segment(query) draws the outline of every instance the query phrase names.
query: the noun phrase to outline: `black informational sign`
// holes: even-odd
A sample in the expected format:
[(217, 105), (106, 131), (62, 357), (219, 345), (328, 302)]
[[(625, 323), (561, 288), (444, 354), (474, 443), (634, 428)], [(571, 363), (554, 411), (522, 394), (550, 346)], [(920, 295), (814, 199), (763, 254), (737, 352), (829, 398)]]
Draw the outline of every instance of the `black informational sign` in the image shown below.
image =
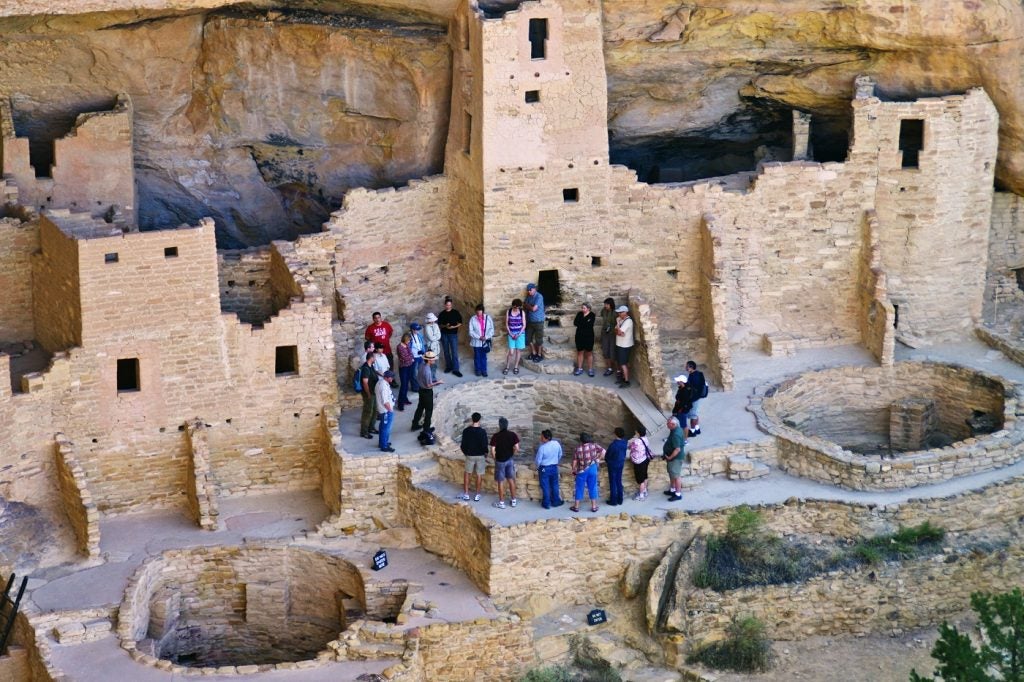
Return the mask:
[(607, 616), (605, 611), (601, 609), (595, 609), (588, 613), (587, 618), (588, 625), (596, 625), (607, 622)]
[(373, 564), (372, 566), (373, 570), (378, 571), (388, 566), (388, 559), (386, 551), (382, 549), (376, 552), (373, 557)]

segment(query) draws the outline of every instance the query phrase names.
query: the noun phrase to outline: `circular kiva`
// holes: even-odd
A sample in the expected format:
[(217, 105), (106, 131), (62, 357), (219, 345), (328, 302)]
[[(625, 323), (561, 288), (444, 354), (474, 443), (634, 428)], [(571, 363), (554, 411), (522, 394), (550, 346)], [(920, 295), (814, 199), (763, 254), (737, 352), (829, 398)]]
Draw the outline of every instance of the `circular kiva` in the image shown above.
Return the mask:
[(892, 489), (931, 483), (1012, 464), (1024, 456), (1024, 428), (1018, 423), (1019, 387), (1008, 380), (961, 366), (929, 362), (906, 362), (887, 367), (840, 367), (809, 372), (758, 388), (750, 402), (760, 428), (777, 438), (778, 466), (789, 473), (855, 490)]
[(509, 379), (501, 381), (470, 382), (443, 392), (435, 407), (434, 420), (441, 450), (452, 451), (461, 458), (457, 444), (472, 412), (480, 412), (489, 434), (496, 430), (499, 416), (508, 419), (510, 428), (521, 437), (521, 453), (533, 453), (543, 430), (550, 429), (554, 437), (566, 446), (575, 445), (581, 432), (592, 433), (595, 442), (605, 444), (613, 438), (614, 427), (622, 426), (630, 437), (639, 422), (617, 393), (610, 389), (572, 381), (540, 381), (524, 379)]
[(156, 659), (193, 669), (232, 666), (274, 665), (318, 658), (351, 622), (358, 619), (393, 621), (406, 595), (366, 587), (359, 570), (352, 563), (335, 556), (296, 547), (245, 547), (213, 547), (170, 550), (144, 564), (130, 580), (119, 614), (118, 632), (122, 645), (139, 661), (156, 663)]

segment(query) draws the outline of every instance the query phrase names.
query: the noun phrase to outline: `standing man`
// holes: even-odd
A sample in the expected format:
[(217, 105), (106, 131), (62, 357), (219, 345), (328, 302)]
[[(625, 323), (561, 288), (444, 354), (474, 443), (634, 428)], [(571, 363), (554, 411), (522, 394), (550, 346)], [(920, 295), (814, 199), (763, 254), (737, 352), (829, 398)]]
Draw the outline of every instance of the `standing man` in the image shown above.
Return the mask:
[(475, 309), (475, 313), (468, 323), (470, 342), (474, 355), (474, 368), (476, 376), (487, 377), (487, 355), (490, 350), (489, 344), (494, 334), (494, 325), (492, 317), (486, 314), (483, 304), (478, 304)]
[(366, 353), (365, 362), (360, 368), (362, 407), (360, 426), (360, 434), (362, 438), (372, 439), (372, 434), (379, 432), (373, 428), (376, 411), (375, 389), (379, 379), (373, 365), (374, 353), (371, 351)]
[(393, 334), (392, 326), (385, 320), (383, 320), (381, 312), (374, 312), (372, 315), (372, 323), (366, 328), (364, 336), (366, 340), (382, 344), (383, 352), (387, 359), (390, 367), (394, 367), (393, 355), (390, 341)]
[(605, 460), (608, 470), (610, 498), (605, 501), (611, 506), (622, 505), (624, 495), (622, 479), (622, 473), (626, 459), (628, 444), (625, 438), (625, 431), (621, 426), (614, 429), (615, 438), (609, 445), (606, 451)]
[(520, 439), (516, 433), (508, 430), (508, 420), (504, 417), (499, 417), (499, 431), (492, 436), (490, 443), (490, 452), (495, 461), (495, 477), (498, 493), (498, 501), (491, 505), (497, 508), (504, 509), (503, 490), (502, 482), (507, 480), (509, 489), (510, 503), (512, 507), (517, 507), (515, 476), (514, 455), (520, 451)]
[(418, 382), (416, 378), (416, 371), (423, 361), (423, 355), (426, 351), (426, 348), (422, 325), (417, 322), (413, 322), (410, 326), (412, 336), (410, 346), (415, 362), (413, 373), (411, 390), (418, 393)]
[(417, 369), (417, 379), (419, 386), (417, 407), (413, 417), (412, 431), (422, 430), (429, 432), (431, 428), (434, 393), (434, 387), (445, 382), (434, 378), (431, 367), (437, 360), (436, 353), (429, 351), (424, 354), (424, 362)]
[(701, 431), (699, 424), (699, 406), (703, 399), (707, 397), (709, 391), (704, 374), (698, 370), (695, 362), (691, 360), (686, 362), (686, 368), (688, 375), (687, 387), (690, 401), (690, 407), (686, 415), (689, 421), (689, 437), (700, 435)]
[(379, 449), (384, 452), (396, 452), (390, 443), (390, 435), (394, 417), (395, 400), (391, 385), (395, 374), (388, 369), (377, 383), (375, 390), (377, 409), (380, 419), (379, 442)]
[(684, 455), (685, 436), (677, 418), (673, 416), (667, 420), (667, 426), (669, 430), (669, 435), (663, 447), (663, 452), (666, 462), (671, 488), (664, 493), (669, 497), (668, 502), (674, 502), (682, 499), (682, 467)]
[(441, 342), (446, 364), (445, 373), (451, 373), (460, 378), (464, 375), (460, 371), (458, 351), (458, 336), (459, 330), (463, 323), (463, 319), (460, 313), (453, 308), (453, 302), (451, 296), (444, 296), (444, 310), (436, 317), (441, 331)]
[(605, 362), (606, 368), (604, 372), (604, 376), (609, 376), (615, 373), (616, 367), (614, 358), (616, 317), (615, 306), (615, 302), (613, 298), (609, 297), (604, 300), (600, 318), (601, 329), (600, 338), (602, 353)]
[(615, 329), (615, 360), (619, 367), (621, 374), (620, 387), (625, 388), (630, 387), (629, 368), (629, 362), (634, 343), (634, 324), (629, 315), (629, 310), (627, 306), (621, 304), (616, 310), (618, 317)]
[(481, 414), (475, 411), (471, 416), (471, 425), (463, 430), (460, 448), (466, 458), (464, 478), (464, 490), (461, 500), (470, 501), (469, 490), (470, 475), (476, 473), (476, 492), (473, 501), (480, 501), (482, 490), (482, 481), (486, 466), (486, 456), (488, 452), (488, 440), (486, 430), (480, 426)]
[(545, 307), (543, 295), (538, 291), (535, 283), (527, 283), (527, 294), (524, 305), (527, 316), (527, 341), (530, 351), (529, 359), (535, 362), (541, 362), (543, 358), (543, 349), (545, 317)]
[(542, 505), (545, 510), (554, 507), (558, 507), (564, 504), (560, 494), (559, 473), (559, 463), (563, 453), (561, 446), (557, 441), (553, 440), (553, 435), (551, 429), (546, 429), (541, 432), (540, 443), (535, 454), (535, 462), (537, 466), (542, 494)]

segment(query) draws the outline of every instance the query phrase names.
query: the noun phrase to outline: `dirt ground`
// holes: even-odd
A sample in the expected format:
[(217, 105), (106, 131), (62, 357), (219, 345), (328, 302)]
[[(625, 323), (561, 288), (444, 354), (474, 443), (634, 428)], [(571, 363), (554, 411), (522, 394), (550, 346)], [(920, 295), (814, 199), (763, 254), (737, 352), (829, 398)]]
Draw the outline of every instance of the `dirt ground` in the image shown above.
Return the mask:
[[(775, 642), (774, 649), (777, 659), (776, 665), (770, 672), (761, 674), (712, 673), (718, 682), (785, 682), (791, 680), (803, 680), (813, 682), (907, 682), (912, 668), (922, 675), (932, 674), (934, 663), (930, 653), (938, 635), (938, 627), (909, 631), (897, 636), (879, 635), (860, 637), (815, 637), (797, 642)], [(963, 632), (973, 630), (974, 621), (969, 612), (949, 620)]]

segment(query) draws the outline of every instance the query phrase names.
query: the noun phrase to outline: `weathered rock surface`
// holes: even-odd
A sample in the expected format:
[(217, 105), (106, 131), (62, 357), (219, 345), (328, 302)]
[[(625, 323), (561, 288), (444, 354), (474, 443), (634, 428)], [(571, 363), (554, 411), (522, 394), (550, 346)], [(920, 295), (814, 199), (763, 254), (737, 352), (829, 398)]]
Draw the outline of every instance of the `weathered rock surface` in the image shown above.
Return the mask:
[[(79, 108), (125, 89), (136, 97), (139, 175), (143, 213), (153, 226), (213, 213), (228, 243), (251, 243), (313, 229), (349, 186), (389, 184), (439, 170), (448, 114), (449, 61), (443, 33), (455, 0), (289, 1), (287, 11), (180, 15), (230, 3), (225, 0), (7, 0), (0, 4), (0, 29), (0, 94), (23, 93), (34, 107)], [(680, 167), (684, 176), (719, 174), (752, 167), (755, 159), (785, 151), (791, 107), (815, 114), (819, 148), (842, 157), (853, 77), (871, 74), (884, 97), (900, 99), (949, 94), (982, 85), (995, 102), (1001, 116), (998, 182), (1024, 194), (1024, 61), (1017, 46), (1024, 31), (1024, 7), (1013, 0), (830, 1), (706, 0), (604, 0), (605, 49), (609, 78), (609, 123), (614, 159), (648, 172), (656, 165)]]
[(199, 14), (108, 26), (77, 33), (67, 30), (70, 18), (61, 19), (59, 33), (34, 24), (32, 32), (7, 34), (0, 46), (0, 95), (15, 96), (16, 125), (39, 134), (63, 135), (78, 112), (108, 105), (117, 92), (129, 92), (135, 103), (136, 164), (142, 228), (167, 227), (209, 215), (215, 217), (222, 246), (262, 243), (318, 229), (349, 187), (386, 186), (440, 171), (447, 128), (450, 67), (443, 31), (431, 26), (412, 26), (333, 15), (262, 12), (245, 14)]

